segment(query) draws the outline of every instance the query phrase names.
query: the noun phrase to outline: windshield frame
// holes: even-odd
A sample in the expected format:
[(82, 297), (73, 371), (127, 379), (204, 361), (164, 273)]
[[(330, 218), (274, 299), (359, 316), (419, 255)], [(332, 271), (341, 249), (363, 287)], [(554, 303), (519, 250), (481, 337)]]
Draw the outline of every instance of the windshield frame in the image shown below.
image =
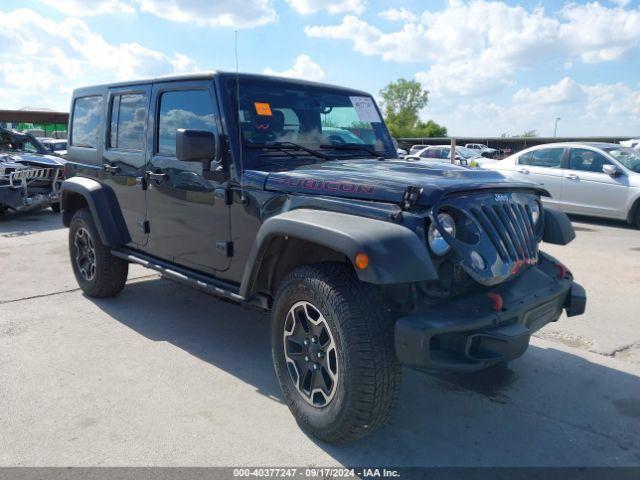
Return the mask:
[[(313, 90), (322, 94), (349, 96), (365, 96), (370, 98), (380, 119), (379, 125), (375, 130), (376, 138), (380, 138), (383, 148), (377, 150), (377, 157), (396, 158), (397, 154), (392, 137), (385, 123), (381, 112), (372, 95), (360, 91), (299, 80), (243, 74), (238, 76), (231, 74), (221, 74), (218, 83), (222, 96), (225, 113), (224, 118), (227, 130), (231, 132), (230, 141), (234, 155), (239, 158), (243, 166), (237, 165), (237, 170), (245, 169), (268, 170), (270, 159), (260, 160), (262, 152), (259, 148), (252, 147), (250, 143), (246, 142), (240, 128), (240, 120), (237, 105), (237, 77), (240, 81), (240, 96), (243, 86), (254, 86), (276, 90)], [(323, 141), (317, 145), (305, 143), (300, 146), (317, 150), (331, 158), (322, 161), (347, 160), (358, 158), (371, 158), (371, 155), (363, 150), (362, 155), (354, 156), (352, 151), (341, 149), (338, 143), (336, 151), (320, 147), (327, 144)], [(293, 168), (301, 163), (316, 162), (320, 160), (304, 152), (300, 155), (288, 155), (284, 158), (273, 159), (273, 163), (277, 167), (282, 168), (283, 162), (290, 163)], [(376, 145), (363, 143), (363, 147), (371, 147), (375, 149)], [(273, 148), (270, 156), (273, 157)]]

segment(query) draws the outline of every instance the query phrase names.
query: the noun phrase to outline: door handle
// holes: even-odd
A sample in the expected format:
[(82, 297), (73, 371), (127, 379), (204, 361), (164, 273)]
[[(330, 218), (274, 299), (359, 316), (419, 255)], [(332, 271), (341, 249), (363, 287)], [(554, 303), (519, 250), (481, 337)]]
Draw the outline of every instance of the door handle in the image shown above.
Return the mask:
[(529, 170), (524, 168), (520, 169), (518, 169), (519, 174), (520, 173), (527, 174), (529, 173)]
[(119, 173), (121, 170), (122, 169), (118, 166), (113, 165), (109, 164), (104, 164), (103, 166), (103, 170), (107, 172), (109, 172), (113, 174)]
[(149, 180), (154, 180), (158, 182), (162, 182), (168, 179), (169, 178), (168, 174), (162, 173), (163, 172), (158, 172), (146, 171), (145, 173), (145, 177)]
[(574, 180), (579, 180), (579, 176), (574, 174), (567, 174), (566, 177), (567, 179)]

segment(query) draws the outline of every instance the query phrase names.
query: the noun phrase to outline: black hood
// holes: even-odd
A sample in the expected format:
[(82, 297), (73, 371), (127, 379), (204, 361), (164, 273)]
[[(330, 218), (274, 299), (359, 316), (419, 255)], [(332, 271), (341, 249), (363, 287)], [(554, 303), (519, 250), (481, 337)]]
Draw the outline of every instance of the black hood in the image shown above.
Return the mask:
[(485, 189), (525, 189), (547, 196), (547, 192), (534, 183), (512, 181), (495, 171), (463, 167), (437, 162), (412, 162), (399, 160), (350, 159), (303, 166), (286, 171), (266, 173), (261, 172), (247, 171), (246, 175), (256, 182), (259, 176), (265, 190), (334, 196), (397, 203), (401, 203), (407, 187), (412, 186), (423, 190), (417, 203), (430, 206), (444, 194), (449, 192)]

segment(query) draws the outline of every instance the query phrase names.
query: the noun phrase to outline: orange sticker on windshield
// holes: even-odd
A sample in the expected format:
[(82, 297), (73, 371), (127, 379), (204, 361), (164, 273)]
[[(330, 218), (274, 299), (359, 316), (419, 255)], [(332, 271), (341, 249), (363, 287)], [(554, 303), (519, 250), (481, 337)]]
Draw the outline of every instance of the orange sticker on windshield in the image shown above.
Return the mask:
[(272, 116), (272, 112), (269, 103), (255, 102), (254, 104), (256, 111), (257, 114), (261, 116)]

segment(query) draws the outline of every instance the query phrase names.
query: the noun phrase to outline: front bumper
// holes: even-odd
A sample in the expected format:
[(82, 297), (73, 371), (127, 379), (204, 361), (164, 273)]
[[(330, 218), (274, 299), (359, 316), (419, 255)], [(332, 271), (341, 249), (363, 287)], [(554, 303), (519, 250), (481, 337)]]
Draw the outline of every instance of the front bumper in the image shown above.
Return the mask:
[[(427, 312), (399, 318), (395, 325), (395, 341), (396, 355), (401, 363), (414, 368), (431, 371), (448, 371), (471, 372), (521, 356), (528, 347), (530, 336), (549, 322), (557, 321), (564, 308), (570, 317), (584, 313), (586, 302), (585, 289), (575, 282), (564, 266), (548, 255), (541, 253), (539, 263), (521, 274), (516, 279), (440, 305)], [(503, 302), (497, 301), (498, 296)]]

